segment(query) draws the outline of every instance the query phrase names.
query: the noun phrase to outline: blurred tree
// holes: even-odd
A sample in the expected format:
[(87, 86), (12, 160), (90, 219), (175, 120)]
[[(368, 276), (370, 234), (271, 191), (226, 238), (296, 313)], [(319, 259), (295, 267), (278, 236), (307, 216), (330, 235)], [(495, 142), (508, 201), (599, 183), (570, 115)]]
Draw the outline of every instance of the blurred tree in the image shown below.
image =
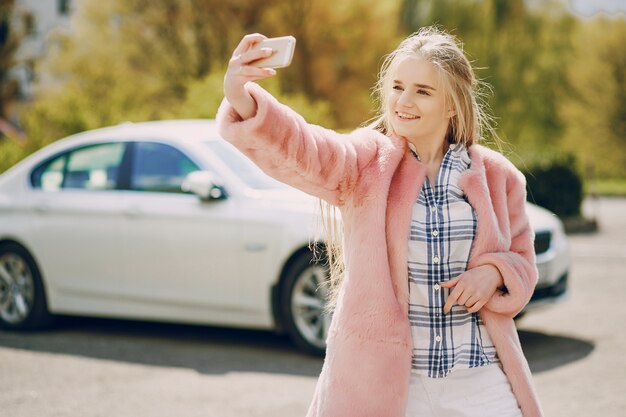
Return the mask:
[(407, 11), (416, 4), (429, 11), (428, 16), (412, 20), (407, 16), (403, 19), (409, 31), (417, 30), (418, 26), (437, 23), (458, 36), (464, 43), (464, 49), (473, 61), (478, 77), (489, 83), (494, 89), (485, 98), (496, 116), (501, 137), (515, 147), (516, 153), (525, 158), (532, 157), (534, 153), (553, 152), (558, 148), (565, 127), (559, 111), (559, 104), (569, 89), (565, 72), (572, 52), (571, 35), (577, 24), (576, 19), (568, 14), (560, 2), (547, 1), (531, 8), (522, 0), (403, 0)]
[[(384, 54), (390, 52), (404, 36), (424, 25), (437, 23), (461, 38), (480, 78), (492, 84), (494, 93), (484, 97), (498, 118), (500, 135), (515, 147), (514, 161), (539, 159), (543, 153), (558, 153), (564, 136), (569, 146), (579, 145), (583, 133), (596, 126), (607, 130), (593, 135), (602, 137), (608, 150), (624, 137), (624, 80), (618, 77), (625, 72), (619, 60), (623, 42), (616, 22), (607, 24), (608, 31), (599, 23), (580, 22), (566, 12), (559, 0), (536, 2), (517, 0), (400, 0), (385, 3), (373, 0), (234, 0), (227, 2), (216, 0), (83, 0), (77, 4), (71, 32), (56, 34), (42, 68), (42, 80), (54, 80), (36, 89), (36, 101), (22, 119), (31, 139), (27, 148), (32, 149), (73, 132), (126, 121), (182, 117), (212, 117), (221, 100), (224, 68), (234, 47), (245, 33), (260, 32), (268, 36), (295, 35), (298, 41), (292, 66), (279, 70), (279, 76), (260, 82), (282, 101), (300, 111), (307, 120), (333, 128), (351, 129), (372, 116), (371, 90)], [(615, 155), (602, 167), (614, 171), (626, 165)], [(579, 149), (579, 160), (585, 162), (582, 153), (601, 161), (592, 145)], [(590, 81), (596, 73), (603, 84), (591, 93), (582, 86), (600, 82)], [(578, 29), (592, 25), (589, 33)], [(602, 48), (588, 48), (598, 43)], [(11, 154), (19, 155), (16, 147)]]
[[(10, 71), (15, 65), (15, 56), (21, 37), (13, 26), (12, 14), (15, 0), (0, 0), (0, 167), (0, 172), (13, 165), (33, 150), (27, 146), (26, 137), (22, 131), (11, 123), (12, 113), (11, 107), (15, 106), (18, 93), (18, 86), (16, 80), (10, 78)], [(1, 139), (8, 138), (13, 140), (1, 140)]]
[[(227, 25), (229, 8), (220, 7), (221, 1), (184, 0), (176, 1), (117, 0), (106, 2), (87, 0), (79, 3), (73, 19), (73, 31), (57, 35), (42, 69), (48, 77), (57, 81), (42, 87), (39, 92), (39, 101), (32, 111), (40, 118), (48, 119), (58, 125), (60, 132), (78, 131), (126, 120), (138, 120), (155, 119), (175, 116), (177, 107), (185, 98), (188, 83), (208, 75), (214, 62), (223, 63), (223, 51), (236, 25)], [(66, 108), (73, 108), (73, 114), (67, 114)], [(62, 109), (53, 103), (63, 102)]]
[[(223, 76), (226, 69), (224, 68), (213, 72), (201, 79), (193, 81), (187, 86), (186, 100), (181, 104), (176, 117), (187, 118), (213, 118), (222, 100), (222, 95), (216, 95), (214, 91), (220, 91), (223, 87)], [(282, 92), (280, 85), (280, 78), (274, 77), (259, 82), (266, 89), (274, 95), (279, 97), (281, 102), (289, 106), (298, 112), (310, 123), (325, 124), (331, 119), (329, 102), (320, 100), (312, 101), (302, 92), (288, 93)]]
[(568, 74), (572, 88), (572, 96), (562, 107), (563, 117), (569, 122), (564, 142), (578, 157), (587, 169), (595, 172), (598, 178), (626, 178), (626, 48), (626, 19), (596, 18), (585, 25), (577, 34), (577, 54), (573, 65), (568, 66)]
[(16, 101), (18, 94), (18, 88), (17, 81), (10, 77), (10, 72), (16, 63), (14, 57), (19, 45), (20, 37), (13, 27), (13, 21), (12, 16), (15, 0), (0, 0), (0, 139), (4, 137), (8, 137), (19, 142), (24, 140), (22, 132), (15, 128), (10, 121), (11, 115), (10, 106)]
[[(84, 0), (77, 4), (71, 32), (55, 34), (47, 57), (40, 67), (46, 80), (54, 80), (38, 87), (36, 104), (24, 116), (24, 125), (44, 143), (71, 133), (128, 120), (133, 121), (163, 118), (213, 116), (223, 94), (221, 83), (225, 64), (244, 33), (261, 32), (273, 37), (291, 33), (299, 39), (292, 67), (281, 70), (276, 80), (263, 81), (282, 100), (291, 104), (309, 118), (330, 127), (354, 126), (368, 118), (371, 107), (368, 88), (374, 83), (379, 57), (393, 47), (397, 39), (393, 25), (385, 16), (394, 16), (397, 8), (371, 0), (364, 1), (350, 0), (337, 4), (324, 0), (311, 1), (305, 0), (239, 0), (226, 3), (216, 0), (112, 0), (107, 2)], [(324, 22), (324, 31), (319, 30), (320, 22)]]
[(287, 93), (301, 92), (311, 99), (329, 103), (331, 117), (323, 124), (335, 128), (353, 128), (373, 116), (373, 107), (370, 93), (376, 79), (381, 57), (395, 48), (401, 38), (397, 24), (398, 2), (382, 2), (375, 0), (344, 0), (340, 2), (327, 0), (287, 0), (274, 3), (274, 7), (266, 7), (261, 20), (255, 28), (269, 36), (292, 34), (297, 38), (296, 52), (290, 69), (279, 75), (281, 90)]
[(523, 172), (527, 181), (527, 199), (532, 202), (548, 209), (558, 216), (564, 218), (580, 216), (580, 212), (583, 199), (583, 189), (582, 180), (577, 168), (575, 157), (570, 153), (557, 156), (548, 156), (544, 162), (535, 162)]

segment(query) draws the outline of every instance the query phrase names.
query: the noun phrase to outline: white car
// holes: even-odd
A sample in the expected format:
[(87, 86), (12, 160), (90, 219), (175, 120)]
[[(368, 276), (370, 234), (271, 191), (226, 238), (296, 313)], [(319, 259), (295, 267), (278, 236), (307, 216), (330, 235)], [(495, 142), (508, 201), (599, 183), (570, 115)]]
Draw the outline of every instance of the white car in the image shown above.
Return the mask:
[[(323, 312), (327, 268), (311, 254), (311, 243), (322, 236), (316, 199), (270, 178), (218, 135), (214, 121), (184, 120), (124, 124), (74, 135), (41, 149), (0, 176), (0, 326), (10, 329), (39, 327), (48, 323), (53, 314), (112, 317), (270, 329), (288, 333), (296, 345), (309, 353), (323, 354), (330, 317)], [(537, 234), (536, 251), (541, 278), (532, 305), (555, 300), (566, 292), (569, 263), (566, 239), (559, 219), (545, 210), (529, 205), (530, 218)]]

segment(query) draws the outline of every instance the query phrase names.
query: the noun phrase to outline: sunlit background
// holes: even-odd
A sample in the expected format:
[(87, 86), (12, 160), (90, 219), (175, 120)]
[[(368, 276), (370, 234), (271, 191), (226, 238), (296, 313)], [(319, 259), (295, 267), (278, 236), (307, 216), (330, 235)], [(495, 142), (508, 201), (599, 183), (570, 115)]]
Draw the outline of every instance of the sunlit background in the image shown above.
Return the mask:
[(2, 99), (0, 103), (0, 173), (35, 150), (68, 134), (120, 122), (178, 118), (212, 118), (222, 97), (223, 68), (242, 35), (255, 31), (271, 36), (291, 34), (299, 39), (293, 64), (274, 78), (260, 83), (283, 101), (303, 114), (309, 121), (342, 130), (353, 129), (373, 117), (375, 106), (370, 93), (383, 55), (393, 49), (402, 38), (424, 25), (437, 24), (460, 37), (481, 78), (494, 88), (484, 98), (490, 106), (503, 142), (499, 146), (524, 171), (566, 164), (579, 177), (586, 193), (626, 194), (626, 2), (618, 0), (482, 0), (341, 0), (235, 0), (152, 0), (15, 0), (1, 2), (0, 71)]

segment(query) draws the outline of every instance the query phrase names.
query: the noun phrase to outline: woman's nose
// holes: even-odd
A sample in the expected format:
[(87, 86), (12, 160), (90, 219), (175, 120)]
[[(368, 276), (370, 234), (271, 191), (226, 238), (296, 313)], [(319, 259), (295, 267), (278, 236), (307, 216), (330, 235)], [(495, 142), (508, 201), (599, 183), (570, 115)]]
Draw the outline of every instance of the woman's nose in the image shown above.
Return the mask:
[(398, 105), (405, 107), (412, 107), (413, 104), (411, 100), (407, 91), (405, 91), (404, 90), (398, 99)]

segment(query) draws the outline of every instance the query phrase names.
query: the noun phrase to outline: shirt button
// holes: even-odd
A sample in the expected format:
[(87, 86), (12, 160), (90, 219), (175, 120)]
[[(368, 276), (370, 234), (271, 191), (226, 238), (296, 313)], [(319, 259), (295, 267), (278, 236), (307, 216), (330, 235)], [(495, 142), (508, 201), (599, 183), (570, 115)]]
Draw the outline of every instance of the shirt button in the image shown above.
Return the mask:
[(437, 342), (440, 342), (441, 341), (441, 337), (442, 336), (438, 335), (435, 337), (435, 341)]
[(438, 230), (433, 230), (432, 233), (432, 235), (436, 237), (436, 235), (437, 237), (439, 233)]
[(440, 288), (439, 284), (437, 282), (434, 286), (435, 291), (436, 290), (439, 290)]
[(439, 263), (439, 257), (435, 256), (435, 258), (434, 256), (432, 260), (435, 264)]
[(431, 212), (435, 212), (437, 210), (436, 206), (431, 206), (430, 209)]

